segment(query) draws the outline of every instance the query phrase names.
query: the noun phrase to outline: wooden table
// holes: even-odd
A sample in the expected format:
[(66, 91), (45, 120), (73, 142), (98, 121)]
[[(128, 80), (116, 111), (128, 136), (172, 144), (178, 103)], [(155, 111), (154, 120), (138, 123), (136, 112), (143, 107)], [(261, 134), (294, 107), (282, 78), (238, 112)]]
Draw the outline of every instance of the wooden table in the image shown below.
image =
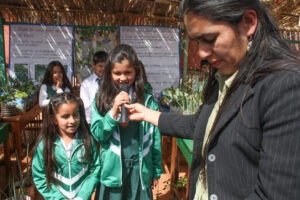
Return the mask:
[(5, 179), (7, 183), (8, 181), (8, 180), (10, 172), (10, 153), (9, 136), (9, 123), (7, 122), (0, 122), (0, 143), (4, 143), (4, 156), (5, 172)]
[(24, 130), (25, 126), (31, 122), (37, 117), (39, 116), (42, 110), (37, 103), (35, 106), (28, 111), (23, 114), (19, 114), (15, 116), (9, 116), (5, 117), (3, 116), (2, 115), (1, 120), (9, 123), (10, 127), (10, 131), (12, 132), (15, 144), (15, 148), (17, 153), (20, 158), (22, 158), (22, 131)]

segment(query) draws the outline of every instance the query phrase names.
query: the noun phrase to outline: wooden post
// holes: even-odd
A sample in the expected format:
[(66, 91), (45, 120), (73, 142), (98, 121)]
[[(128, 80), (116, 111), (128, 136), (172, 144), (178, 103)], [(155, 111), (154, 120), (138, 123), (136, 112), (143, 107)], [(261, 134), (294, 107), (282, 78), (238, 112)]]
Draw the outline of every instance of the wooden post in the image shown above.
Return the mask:
[[(177, 162), (176, 161), (178, 149), (177, 150), (176, 138), (174, 137), (172, 137), (172, 144), (171, 161), (170, 173), (171, 175), (171, 182), (170, 182), (172, 188), (173, 185), (174, 186), (175, 185), (178, 173), (177, 175), (176, 172), (176, 166)], [(171, 196), (174, 196), (174, 189), (173, 191), (171, 187)]]
[(183, 52), (184, 56), (183, 61), (183, 72), (182, 85), (182, 89), (184, 89), (187, 77), (187, 70), (188, 56), (189, 40), (189, 38), (187, 34), (185, 33), (186, 34), (184, 40), (184, 47)]
[(3, 18), (0, 12), (0, 60), (1, 76), (1, 84), (3, 87), (6, 83), (6, 76), (5, 59), (5, 54), (4, 41), (4, 37), (3, 22)]

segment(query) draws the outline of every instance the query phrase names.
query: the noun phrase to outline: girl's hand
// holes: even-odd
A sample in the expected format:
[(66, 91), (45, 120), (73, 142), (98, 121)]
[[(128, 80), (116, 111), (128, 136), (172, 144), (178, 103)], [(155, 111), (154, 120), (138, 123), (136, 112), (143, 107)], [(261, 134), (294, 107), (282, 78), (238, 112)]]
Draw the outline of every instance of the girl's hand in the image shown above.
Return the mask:
[(61, 87), (62, 89), (63, 83), (62, 79), (58, 79), (56, 83), (56, 90), (59, 90)]
[(122, 91), (115, 97), (113, 106), (111, 110), (111, 114), (114, 119), (117, 119), (117, 117), (121, 110), (121, 105), (126, 104), (130, 102), (130, 99), (127, 92)]
[(152, 182), (151, 188), (152, 190), (156, 188), (158, 184), (159, 180), (160, 179), (153, 179), (153, 184)]

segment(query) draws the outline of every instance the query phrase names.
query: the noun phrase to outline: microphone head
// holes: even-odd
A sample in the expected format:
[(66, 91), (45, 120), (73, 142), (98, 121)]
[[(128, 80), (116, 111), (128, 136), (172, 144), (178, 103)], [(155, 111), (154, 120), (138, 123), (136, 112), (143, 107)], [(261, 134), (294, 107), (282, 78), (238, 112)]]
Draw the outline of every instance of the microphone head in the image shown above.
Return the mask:
[(129, 91), (127, 84), (122, 84), (120, 88), (120, 91), (123, 91), (128, 93)]

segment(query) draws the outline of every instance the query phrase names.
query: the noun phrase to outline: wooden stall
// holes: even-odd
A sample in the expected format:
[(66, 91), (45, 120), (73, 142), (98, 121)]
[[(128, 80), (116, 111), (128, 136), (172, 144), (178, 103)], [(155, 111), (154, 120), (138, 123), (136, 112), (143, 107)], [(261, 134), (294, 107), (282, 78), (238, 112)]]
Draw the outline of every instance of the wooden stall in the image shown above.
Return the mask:
[[(120, 26), (136, 25), (159, 26), (178, 28), (181, 30), (180, 37), (180, 59), (181, 81), (183, 84), (196, 77), (195, 74), (201, 75), (200, 63), (200, 59), (197, 55), (197, 44), (189, 40), (184, 31), (184, 27), (182, 21), (179, 17), (178, 10), (181, 0), (90, 0), (86, 1), (80, 0), (60, 1), (62, 0), (46, 0), (42, 1), (34, 0), (0, 0), (0, 56), (1, 78), (2, 85), (7, 83), (9, 58), (8, 39), (8, 32), (5, 37), (5, 30), (8, 31), (8, 26), (12, 23), (39, 24), (64, 25), (73, 26), (76, 28), (85, 28), (109, 30), (114, 30)], [(265, 0), (264, 2), (280, 25), (283, 35), (299, 52), (300, 49), (300, 0)], [(174, 185), (178, 178), (179, 150), (186, 160), (186, 168), (190, 167), (193, 148), (192, 141), (180, 140), (163, 136), (163, 154), (171, 149), (171, 157), (168, 155), (163, 155), (164, 161), (164, 169), (171, 174), (171, 181), (170, 185)], [(24, 114), (11, 117), (3, 117), (1, 120), (9, 123), (9, 128), (15, 140), (16, 150), (22, 156), (22, 134), (28, 124), (40, 123), (40, 109), (37, 105)], [(73, 73), (73, 84), (75, 93), (79, 96), (79, 87), (77, 77)], [(76, 52), (73, 62), (73, 71), (76, 71)], [(187, 189), (184, 199), (189, 194)], [(175, 190), (171, 190), (172, 195)]]

